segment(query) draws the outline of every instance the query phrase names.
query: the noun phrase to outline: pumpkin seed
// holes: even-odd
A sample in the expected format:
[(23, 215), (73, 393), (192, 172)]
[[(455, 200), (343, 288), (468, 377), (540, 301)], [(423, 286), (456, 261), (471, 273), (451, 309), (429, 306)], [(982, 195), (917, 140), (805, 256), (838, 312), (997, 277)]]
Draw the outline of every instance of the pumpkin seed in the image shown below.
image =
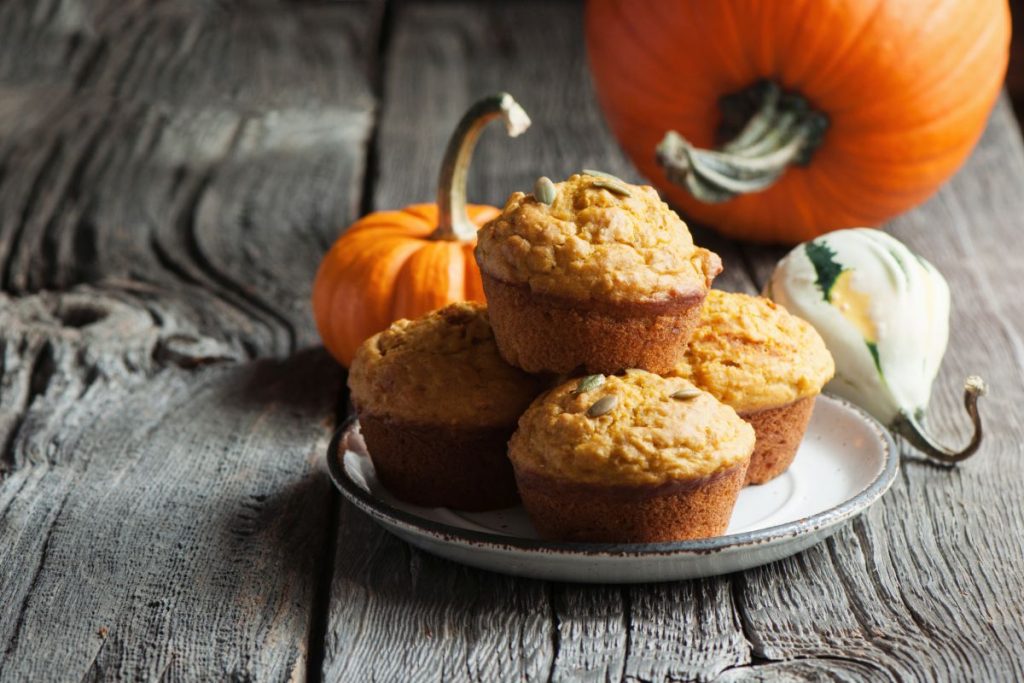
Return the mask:
[(625, 197), (630, 197), (632, 193), (626, 185), (620, 181), (616, 181), (602, 178), (599, 178), (591, 181), (591, 186), (605, 189), (617, 195)]
[(580, 379), (572, 393), (575, 396), (582, 394), (598, 387), (604, 384), (606, 377), (602, 374), (591, 374)]
[(599, 417), (608, 413), (614, 409), (618, 402), (618, 396), (611, 394), (598, 399), (587, 411), (587, 416), (593, 418)]
[(612, 174), (597, 170), (591, 169), (582, 169), (582, 174), (614, 181), (625, 184), (624, 180)]
[(537, 200), (547, 205), (552, 205), (557, 196), (557, 189), (552, 181), (547, 176), (542, 176), (536, 180), (534, 188), (534, 194)]
[(694, 387), (686, 387), (671, 394), (671, 398), (678, 400), (690, 400), (699, 396), (704, 392)]

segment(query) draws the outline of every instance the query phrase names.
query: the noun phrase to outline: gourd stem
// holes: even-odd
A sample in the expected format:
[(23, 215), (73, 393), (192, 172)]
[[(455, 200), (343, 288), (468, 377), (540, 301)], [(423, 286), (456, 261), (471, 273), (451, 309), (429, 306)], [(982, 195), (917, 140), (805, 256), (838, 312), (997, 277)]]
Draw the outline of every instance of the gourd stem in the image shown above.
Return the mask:
[(964, 404), (973, 424), (973, 435), (969, 443), (959, 451), (947, 448), (936, 443), (916, 417), (902, 411), (891, 428), (929, 457), (941, 463), (952, 464), (965, 460), (974, 454), (981, 445), (983, 434), (982, 423), (977, 404), (979, 398), (986, 393), (986, 385), (980, 377), (970, 376), (965, 381)]
[(756, 110), (733, 138), (716, 149), (702, 149), (696, 147), (675, 131), (669, 131), (658, 145), (656, 155), (669, 180), (686, 188), (697, 199), (707, 203), (720, 203), (740, 195), (764, 190), (778, 180), (790, 166), (806, 164), (820, 144), (828, 124), (827, 116), (811, 108), (801, 96), (791, 93), (783, 93), (777, 83), (765, 81), (734, 95), (722, 99), (721, 105), (727, 118), (745, 103), (754, 103)]
[(466, 210), (466, 178), (473, 151), (482, 129), (493, 119), (502, 117), (509, 137), (516, 137), (529, 127), (530, 119), (520, 105), (508, 93), (498, 93), (483, 98), (473, 104), (460, 121), (448, 143), (441, 167), (437, 200), (439, 217), (437, 229), (431, 235), (432, 239), (471, 241), (475, 239), (477, 227), (470, 219)]

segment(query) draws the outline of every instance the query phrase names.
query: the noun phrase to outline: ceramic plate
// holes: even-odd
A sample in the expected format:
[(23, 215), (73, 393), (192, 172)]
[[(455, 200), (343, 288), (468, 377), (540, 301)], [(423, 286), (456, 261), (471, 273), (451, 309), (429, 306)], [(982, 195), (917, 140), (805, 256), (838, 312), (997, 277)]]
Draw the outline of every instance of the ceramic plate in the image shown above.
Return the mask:
[(507, 574), (562, 581), (622, 583), (676, 580), (730, 573), (772, 562), (801, 551), (826, 538), (881, 497), (896, 477), (898, 456), (888, 432), (862, 410), (837, 398), (819, 396), (809, 428), (791, 469), (768, 484), (743, 488), (726, 535), (700, 540), (650, 544), (604, 544), (546, 541), (539, 538), (521, 507), (483, 513), (466, 513), (443, 508), (423, 508), (398, 501), (379, 483), (354, 419), (341, 429), (332, 442), (327, 460), (332, 479), (347, 499), (395, 535), (428, 552), (465, 564)]

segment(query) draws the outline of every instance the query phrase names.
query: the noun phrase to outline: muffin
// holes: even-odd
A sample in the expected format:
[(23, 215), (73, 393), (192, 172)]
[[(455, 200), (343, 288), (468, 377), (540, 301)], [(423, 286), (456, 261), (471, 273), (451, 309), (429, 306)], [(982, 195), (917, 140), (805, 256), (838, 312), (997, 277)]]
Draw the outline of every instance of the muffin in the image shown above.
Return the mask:
[(782, 306), (766, 298), (715, 290), (708, 293), (701, 313), (700, 322), (693, 334), (683, 362), (670, 374), (688, 379), (734, 409), (754, 427), (757, 441), (747, 474), (747, 483), (760, 484), (771, 480), (786, 470), (793, 461), (810, 419), (815, 398), (834, 373), (834, 362), (821, 337), (809, 323), (788, 313)]
[(476, 253), (499, 350), (507, 361), (530, 372), (566, 373), (576, 370), (611, 373), (627, 368), (641, 368), (655, 372), (667, 372), (680, 362), (709, 286), (722, 267), (718, 255), (695, 246), (686, 225), (649, 186), (635, 186), (596, 172), (584, 172), (556, 185), (542, 177), (533, 194), (512, 193), (502, 213), (480, 229)]
[(542, 389), (540, 380), (508, 365), (498, 354), (485, 305), (473, 303), (455, 303), (416, 320), (401, 320), (364, 342), (351, 365), (348, 383), (363, 434), (379, 480), (398, 498), (419, 505), (481, 510), (511, 506), (518, 501), (512, 469), (506, 455), (507, 443), (521, 414)]
[(508, 447), (523, 504), (539, 534), (548, 539), (602, 542), (661, 542), (705, 537), (724, 534), (744, 479), (755, 439), (753, 429), (730, 408), (682, 378), (664, 378), (638, 369), (619, 376), (592, 375), (565, 383), (539, 397), (523, 415)]

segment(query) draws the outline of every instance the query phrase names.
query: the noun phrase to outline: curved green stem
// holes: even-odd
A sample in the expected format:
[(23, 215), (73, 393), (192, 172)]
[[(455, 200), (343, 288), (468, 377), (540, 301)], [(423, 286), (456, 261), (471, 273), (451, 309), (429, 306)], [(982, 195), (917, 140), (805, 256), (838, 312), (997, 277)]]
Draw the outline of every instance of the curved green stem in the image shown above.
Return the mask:
[(669, 131), (656, 148), (657, 159), (671, 181), (686, 187), (695, 198), (708, 203), (720, 203), (740, 195), (764, 190), (778, 180), (789, 166), (806, 164), (820, 144), (828, 124), (827, 117), (811, 108), (800, 95), (782, 92), (778, 85), (772, 82), (762, 82), (734, 96), (723, 98), (721, 105), (728, 116), (739, 102), (754, 100), (756, 109), (733, 139), (713, 150), (697, 148), (675, 131)]
[(977, 451), (981, 444), (983, 436), (982, 423), (977, 404), (979, 398), (986, 393), (986, 385), (980, 377), (970, 376), (965, 380), (964, 404), (973, 424), (973, 435), (968, 445), (959, 450), (950, 449), (939, 444), (929, 435), (917, 417), (902, 412), (891, 427), (913, 445), (934, 460), (946, 464), (953, 464), (967, 459)]
[(492, 120), (499, 117), (503, 119), (509, 136), (516, 137), (529, 127), (530, 119), (520, 105), (508, 93), (499, 93), (482, 98), (474, 103), (459, 122), (448, 143), (441, 167), (437, 200), (439, 213), (438, 228), (431, 234), (432, 239), (458, 240), (467, 241), (475, 239), (477, 228), (466, 212), (466, 178), (472, 154), (481, 131)]

